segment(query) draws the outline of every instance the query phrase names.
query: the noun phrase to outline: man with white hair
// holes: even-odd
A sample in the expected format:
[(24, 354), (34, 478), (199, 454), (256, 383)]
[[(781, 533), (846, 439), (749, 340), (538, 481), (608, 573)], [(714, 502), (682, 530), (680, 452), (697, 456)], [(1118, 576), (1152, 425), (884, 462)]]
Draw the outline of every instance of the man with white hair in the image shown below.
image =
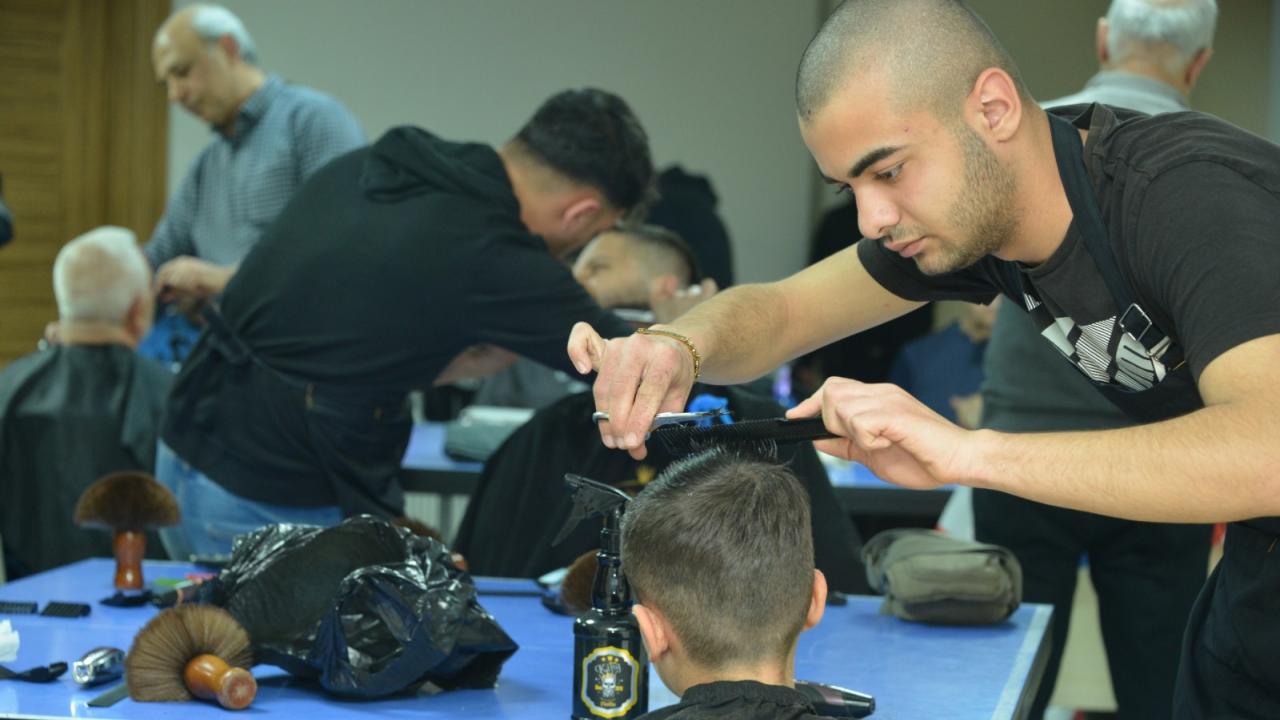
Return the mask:
[(1212, 41), (1217, 18), (1217, 0), (1113, 0), (1106, 16), (1097, 20), (1096, 52), (1101, 67), (1080, 92), (1044, 104), (1049, 107), (1092, 102), (1139, 110), (1148, 114), (1189, 110), (1189, 94), (1212, 55)]
[[(1039, 718), (1051, 699), (1066, 640), (1081, 556), (1085, 556), (1097, 595), (1111, 679), (1121, 717), (1170, 718), (1180, 644), (1189, 613), (1207, 575), (1211, 525), (1143, 522), (1060, 508), (991, 490), (975, 489), (973, 495), (974, 532), (979, 540), (1010, 547), (1024, 568), (1024, 600), (1054, 604), (1053, 641), (1044, 677), (1029, 716)], [(1215, 0), (1113, 0), (1106, 16), (1098, 20), (1096, 45), (1100, 69), (1077, 94), (1044, 103), (1045, 108), (1097, 102), (1153, 114), (1190, 110), (1187, 97), (1210, 57), (1217, 12)], [(1028, 314), (1006, 302), (998, 314), (984, 359), (982, 427), (1007, 432), (1095, 430), (1132, 426), (1135, 422), (1090, 387), (1085, 378), (1058, 358), (1059, 353), (1044, 341)]]
[(0, 534), (4, 539), (5, 564), (11, 577), (37, 572), (84, 558), (110, 554), (108, 534), (73, 527), (71, 517), (81, 491), (101, 475), (119, 470), (153, 470), (159, 420), (173, 378), (166, 369), (134, 352), (150, 325), (154, 309), (148, 265), (130, 230), (104, 226), (70, 241), (60, 252), (54, 264), (53, 283), (60, 315), (58, 344), (15, 360), (0, 372)]
[(241, 260), (309, 175), (335, 157), (365, 144), (364, 133), (350, 112), (332, 97), (266, 73), (259, 65), (256, 46), (241, 20), (222, 6), (197, 4), (175, 12), (157, 31), (151, 52), (156, 79), (167, 91), (169, 99), (211, 126), (215, 135), (188, 170), (145, 249), (165, 301), (185, 297), (203, 298), (220, 293)]

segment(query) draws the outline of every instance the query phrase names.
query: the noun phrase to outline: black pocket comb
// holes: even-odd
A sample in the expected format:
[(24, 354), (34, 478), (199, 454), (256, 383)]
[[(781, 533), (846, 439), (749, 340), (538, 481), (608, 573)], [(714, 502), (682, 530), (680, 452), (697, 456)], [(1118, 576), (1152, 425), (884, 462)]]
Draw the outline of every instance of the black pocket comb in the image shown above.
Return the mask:
[(717, 446), (739, 447), (783, 444), (832, 438), (836, 436), (827, 430), (821, 417), (791, 420), (782, 418), (738, 421), (731, 424), (724, 424), (701, 427), (682, 425), (667, 425), (653, 430), (651, 437), (659, 440), (669, 453), (676, 456), (686, 455)]
[(54, 601), (50, 601), (39, 614), (44, 616), (73, 618), (86, 616), (90, 614), (91, 609), (89, 605), (82, 603), (78, 603)]

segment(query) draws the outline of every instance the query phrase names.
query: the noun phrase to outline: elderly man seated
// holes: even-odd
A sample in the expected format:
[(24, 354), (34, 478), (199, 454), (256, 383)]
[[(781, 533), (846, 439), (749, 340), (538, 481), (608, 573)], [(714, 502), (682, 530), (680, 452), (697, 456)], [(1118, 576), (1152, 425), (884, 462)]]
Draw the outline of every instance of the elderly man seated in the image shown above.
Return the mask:
[(134, 353), (135, 348), (149, 328), (153, 312), (149, 267), (130, 230), (103, 226), (66, 243), (54, 262), (53, 284), (59, 310), (58, 345), (21, 357), (0, 371), (0, 535), (4, 542), (5, 563), (10, 578), (41, 571), (90, 556), (111, 554), (109, 535), (73, 526), (72, 513), (81, 491), (101, 475), (114, 471), (153, 468), (158, 422), (172, 379), (163, 367)]

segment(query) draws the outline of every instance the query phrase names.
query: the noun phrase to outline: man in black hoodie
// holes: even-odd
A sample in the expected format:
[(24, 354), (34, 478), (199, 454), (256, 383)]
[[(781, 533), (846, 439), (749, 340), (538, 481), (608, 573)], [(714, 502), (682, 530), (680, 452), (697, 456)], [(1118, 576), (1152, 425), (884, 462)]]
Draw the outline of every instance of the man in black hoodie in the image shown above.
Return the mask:
[(546, 102), (511, 141), (499, 148), (446, 141), (416, 127), (395, 127), (369, 147), (339, 157), (308, 180), (243, 262), (179, 377), (170, 401), (157, 461), (157, 476), (178, 495), (184, 524), (163, 536), (171, 556), (228, 552), (233, 535), (273, 522), (331, 523), (356, 512), (402, 515), (403, 495), (396, 477), (412, 426), (405, 402), (408, 391), (433, 384), (454, 358), (474, 345), (489, 344), (568, 370), (564, 349), (572, 324), (585, 320), (618, 335), (630, 332), (626, 324), (594, 303), (560, 259), (650, 200), (653, 173), (645, 133), (624, 101), (606, 92), (589, 89), (562, 92)]

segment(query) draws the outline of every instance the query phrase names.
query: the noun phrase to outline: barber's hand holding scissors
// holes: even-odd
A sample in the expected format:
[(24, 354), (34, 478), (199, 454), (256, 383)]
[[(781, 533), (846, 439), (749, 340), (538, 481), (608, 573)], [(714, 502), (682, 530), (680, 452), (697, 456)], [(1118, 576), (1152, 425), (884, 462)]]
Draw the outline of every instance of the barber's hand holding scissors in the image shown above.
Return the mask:
[(605, 340), (587, 324), (579, 322), (573, 327), (568, 346), (569, 357), (580, 373), (599, 372), (593, 388), (596, 410), (609, 413), (609, 420), (598, 423), (602, 440), (607, 447), (627, 450), (635, 459), (642, 459), (648, 454), (643, 442), (658, 412), (682, 412), (694, 381), (694, 368), (691, 354), (679, 341), (659, 335), (636, 335)]

